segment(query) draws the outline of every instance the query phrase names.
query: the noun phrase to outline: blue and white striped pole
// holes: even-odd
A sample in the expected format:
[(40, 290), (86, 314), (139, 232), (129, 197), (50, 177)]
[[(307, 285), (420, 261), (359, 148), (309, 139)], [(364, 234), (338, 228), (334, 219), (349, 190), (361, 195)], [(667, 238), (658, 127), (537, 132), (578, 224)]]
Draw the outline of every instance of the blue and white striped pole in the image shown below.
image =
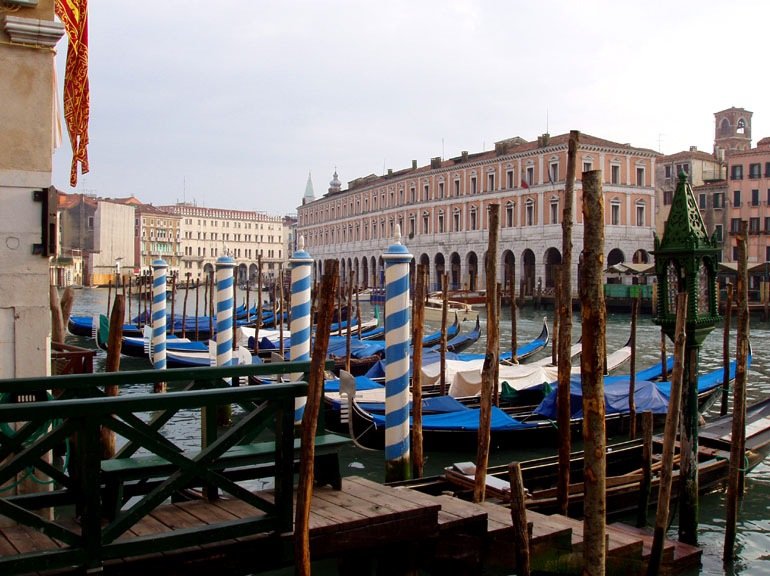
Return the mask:
[[(310, 359), (311, 307), (311, 277), (313, 260), (304, 249), (304, 236), (300, 236), (298, 242), (298, 249), (289, 261), (291, 272), (291, 319), (290, 330), (291, 336), (290, 361), (305, 361)], [(295, 401), (295, 422), (301, 422), (307, 397), (297, 397)]]
[(401, 244), (401, 235), (400, 226), (396, 225), (394, 242), (383, 255), (385, 266), (385, 307), (386, 375), (385, 438), (386, 482), (411, 478), (410, 450), (409, 389), (410, 312), (409, 289), (409, 265), (413, 258), (406, 247)]
[(228, 366), (232, 363), (233, 349), (233, 314), (234, 280), (233, 275), (235, 264), (234, 259), (226, 254), (217, 259), (216, 264), (216, 367)]
[(157, 370), (166, 369), (166, 301), (167, 275), (168, 265), (164, 260), (159, 259), (152, 262), (153, 276), (151, 313), (152, 325), (152, 351), (153, 367)]

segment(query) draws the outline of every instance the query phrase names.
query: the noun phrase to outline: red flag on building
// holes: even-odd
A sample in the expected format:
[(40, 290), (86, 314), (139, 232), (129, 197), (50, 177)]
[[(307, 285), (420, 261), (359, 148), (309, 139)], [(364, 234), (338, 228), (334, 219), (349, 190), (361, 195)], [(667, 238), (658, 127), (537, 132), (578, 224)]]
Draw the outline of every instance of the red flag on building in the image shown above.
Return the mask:
[(88, 16), (87, 0), (55, 0), (55, 12), (64, 25), (69, 40), (64, 81), (64, 115), (73, 151), (70, 181), (70, 186), (75, 187), (77, 183), (77, 167), (80, 162), (82, 175), (89, 171), (87, 150), (90, 101), (88, 70)]
[(522, 172), (521, 177), (521, 187), (527, 189), (529, 188), (529, 185), (527, 181), (527, 176), (525, 172)]

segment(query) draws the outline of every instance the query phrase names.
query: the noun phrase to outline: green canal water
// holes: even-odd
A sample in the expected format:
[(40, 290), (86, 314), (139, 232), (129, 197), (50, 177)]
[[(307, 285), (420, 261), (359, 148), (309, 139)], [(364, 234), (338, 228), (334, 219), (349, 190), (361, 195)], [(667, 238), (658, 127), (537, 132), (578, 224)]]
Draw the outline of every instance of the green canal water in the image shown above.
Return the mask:
[[(737, 560), (728, 568), (723, 567), (722, 558), (725, 518), (724, 494), (722, 490), (703, 496), (700, 501), (699, 544), (704, 550), (701, 569), (690, 574), (723, 575), (749, 575), (770, 574), (770, 460), (766, 460), (746, 477), (746, 492), (740, 506), (736, 545)], [(752, 402), (770, 396), (770, 323), (761, 322), (758, 317), (751, 317), (751, 341), (753, 357), (748, 380), (748, 400)], [(376, 481), (384, 481), (384, 453), (351, 447), (342, 452), (343, 474), (364, 476)], [(659, 361), (660, 332), (647, 315), (641, 315), (637, 335), (637, 368), (643, 367)], [(539, 335), (544, 317), (552, 327), (552, 311), (526, 308), (519, 312), (517, 333), (520, 344)], [(73, 314), (107, 313), (107, 289), (82, 289), (77, 291)], [(610, 352), (624, 345), (630, 335), (630, 314), (608, 314), (607, 347)], [(722, 364), (722, 329), (718, 326), (704, 343), (700, 360), (702, 372), (715, 369)], [(522, 447), (515, 450), (497, 451), (490, 455), (490, 464), (506, 464), (510, 462), (555, 453), (557, 447), (534, 449)], [(474, 454), (451, 452), (431, 452), (426, 454), (425, 474), (437, 474), (446, 466), (454, 462), (474, 459)], [(199, 440), (197, 418), (191, 414), (188, 420), (179, 419), (171, 433), (176, 441), (195, 443)], [(506, 307), (501, 318), (501, 343), (511, 342), (510, 313)], [(147, 369), (150, 363), (137, 359), (123, 358), (122, 369)], [(573, 338), (578, 338), (580, 330), (580, 319), (577, 313), (573, 321)], [(87, 340), (70, 336), (68, 342), (87, 347), (92, 346)], [(362, 315), (367, 319), (373, 312), (369, 304), (362, 304)], [(470, 351), (484, 351), (485, 342), (483, 337)], [(97, 357), (96, 371), (102, 369), (104, 357), (101, 351)], [(676, 517), (668, 534), (675, 538), (677, 531)], [(182, 313), (182, 298), (179, 294), (175, 313)], [(629, 365), (623, 365), (615, 373), (627, 373)], [(718, 414), (718, 404), (706, 417)], [(485, 323), (484, 309), (480, 306), (483, 327)], [(137, 302), (132, 302), (133, 313), (138, 312)], [(188, 302), (188, 315), (193, 313), (192, 304)], [(650, 512), (650, 522), (654, 521), (654, 511)], [(734, 357), (734, 331), (731, 351)], [(238, 303), (242, 302), (244, 295), (238, 295)], [(321, 566), (318, 573), (328, 573)]]

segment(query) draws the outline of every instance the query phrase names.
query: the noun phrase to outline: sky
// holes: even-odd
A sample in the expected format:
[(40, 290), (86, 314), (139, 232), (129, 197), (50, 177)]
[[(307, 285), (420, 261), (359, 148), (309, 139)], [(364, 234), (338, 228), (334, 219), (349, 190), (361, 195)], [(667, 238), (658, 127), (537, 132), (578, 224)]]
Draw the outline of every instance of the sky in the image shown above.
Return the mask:
[[(770, 75), (766, 73), (766, 25), (770, 18), (770, 4), (764, 0), (651, 0), (631, 2), (619, 0), (283, 0), (179, 0), (118, 2), (103, 0), (89, 2), (89, 66), (91, 98), (89, 173), (79, 177), (76, 189), (69, 186), (70, 146), (67, 136), (54, 155), (54, 185), (61, 190), (121, 198), (132, 195), (156, 205), (187, 201), (201, 206), (261, 211), (271, 215), (295, 214), (311, 173), (316, 199), (326, 193), (335, 168), (344, 187), (355, 178), (429, 163), (431, 158), (493, 149), (495, 141), (519, 136), (531, 142), (543, 133), (564, 134), (573, 129), (605, 139), (671, 154), (696, 146), (707, 153), (713, 151), (714, 113), (733, 106), (753, 111), (753, 144), (770, 133)], [(67, 39), (60, 40), (56, 58), (61, 102)]]

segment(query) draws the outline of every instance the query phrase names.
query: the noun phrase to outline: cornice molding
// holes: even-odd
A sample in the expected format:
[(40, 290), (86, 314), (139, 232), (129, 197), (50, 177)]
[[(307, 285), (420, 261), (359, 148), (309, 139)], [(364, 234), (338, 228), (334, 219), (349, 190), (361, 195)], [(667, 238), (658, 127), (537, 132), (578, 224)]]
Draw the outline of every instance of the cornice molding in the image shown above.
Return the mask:
[(31, 45), (51, 48), (55, 46), (65, 32), (64, 25), (60, 22), (53, 20), (43, 20), (32, 18), (27, 18), (6, 14), (3, 18), (3, 26), (10, 39), (11, 43), (26, 45)]

